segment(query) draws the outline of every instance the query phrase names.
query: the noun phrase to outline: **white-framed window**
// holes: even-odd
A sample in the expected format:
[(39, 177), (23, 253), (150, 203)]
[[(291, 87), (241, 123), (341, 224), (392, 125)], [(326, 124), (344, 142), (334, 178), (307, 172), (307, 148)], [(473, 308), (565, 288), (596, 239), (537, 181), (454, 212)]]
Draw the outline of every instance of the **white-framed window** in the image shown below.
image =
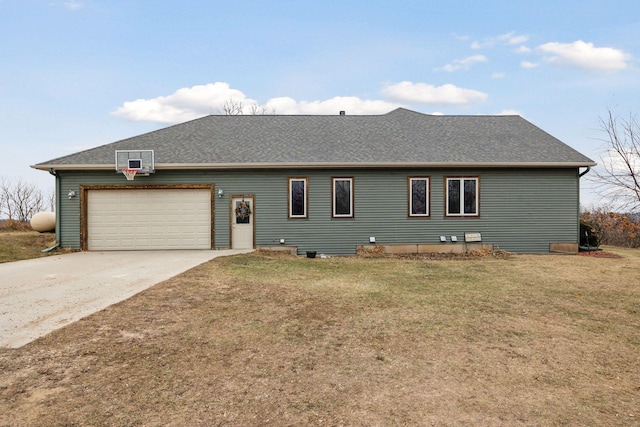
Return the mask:
[(308, 184), (308, 178), (304, 177), (291, 177), (289, 180), (289, 218), (307, 218), (308, 214), (307, 212), (308, 198), (307, 194)]
[(479, 177), (450, 177), (446, 179), (446, 216), (460, 217), (463, 216), (479, 216)]
[(332, 180), (332, 217), (337, 218), (350, 218), (354, 217), (354, 210), (353, 177), (334, 177)]
[(429, 177), (409, 177), (408, 182), (409, 198), (409, 217), (428, 217), (430, 214), (430, 181)]

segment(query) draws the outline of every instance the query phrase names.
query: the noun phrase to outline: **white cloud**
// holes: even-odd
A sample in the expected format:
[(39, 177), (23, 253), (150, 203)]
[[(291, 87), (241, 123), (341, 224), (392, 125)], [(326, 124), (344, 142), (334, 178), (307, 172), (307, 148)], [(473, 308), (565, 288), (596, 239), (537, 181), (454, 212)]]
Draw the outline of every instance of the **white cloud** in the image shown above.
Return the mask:
[(516, 53), (520, 53), (522, 54), (531, 52), (531, 48), (527, 47), (528, 46), (520, 45), (515, 51)]
[(544, 44), (538, 47), (538, 51), (545, 55), (544, 59), (551, 64), (562, 66), (575, 66), (583, 69), (595, 71), (617, 71), (622, 70), (628, 67), (631, 56), (623, 51), (614, 48), (606, 47), (596, 47), (592, 44), (579, 40), (572, 43), (564, 43), (552, 42)]
[(513, 33), (509, 33), (502, 36), (499, 36), (498, 39), (505, 42), (510, 45), (514, 45), (524, 43), (528, 41), (529, 37), (525, 35), (517, 35)]
[(485, 38), (482, 42), (474, 41), (470, 47), (474, 49), (479, 49), (488, 48), (493, 46), (497, 44), (501, 44), (514, 45), (523, 43), (529, 40), (529, 36), (523, 35), (519, 35), (514, 32), (503, 34), (495, 37)]
[(380, 93), (391, 99), (401, 102), (427, 104), (467, 104), (473, 102), (478, 102), (486, 100), (488, 95), (482, 92), (470, 89), (460, 88), (451, 84), (447, 84), (440, 86), (435, 86), (423, 83), (416, 83), (406, 81), (395, 84), (391, 84), (384, 87)]
[(267, 113), (284, 114), (334, 115), (343, 110), (352, 115), (373, 114), (382, 114), (407, 104), (444, 105), (462, 105), (486, 100), (488, 95), (479, 91), (457, 87), (451, 84), (439, 86), (405, 81), (384, 86), (381, 91), (382, 99), (376, 100), (368, 100), (353, 96), (339, 96), (323, 100), (299, 101), (289, 97), (274, 97), (261, 105), (256, 101), (247, 97), (242, 91), (230, 87), (229, 83), (219, 82), (179, 89), (172, 94), (148, 99), (141, 99), (125, 102), (111, 114), (133, 121), (148, 121), (171, 124), (184, 122), (210, 114), (223, 114), (225, 103), (232, 101), (237, 104), (242, 104), (245, 114), (251, 114), (251, 106), (263, 107)]
[[(228, 83), (217, 82), (204, 85), (199, 85), (188, 88), (182, 88), (170, 95), (147, 99), (141, 99), (126, 102), (111, 114), (133, 121), (151, 121), (161, 123), (180, 123), (210, 114), (221, 114), (224, 110), (225, 103), (232, 100), (236, 103), (241, 103), (245, 114), (250, 114), (251, 105), (258, 105), (257, 101), (249, 98), (241, 91), (230, 87)], [(363, 100), (357, 97), (334, 97), (327, 100), (317, 101), (297, 101), (289, 97), (277, 97), (269, 100), (264, 104), (265, 110), (277, 114), (338, 114), (342, 109), (349, 114), (378, 114), (388, 112), (402, 105), (397, 103), (380, 100)]]
[(506, 73), (502, 72), (495, 72), (491, 74), (491, 78), (494, 79), (501, 79), (506, 77)]
[(522, 68), (529, 69), (535, 68), (540, 64), (527, 61), (522, 61), (520, 64)]
[(453, 33), (453, 36), (460, 41), (467, 41), (469, 38), (469, 36), (465, 35), (458, 35), (457, 33)]
[(225, 102), (231, 100), (240, 102), (244, 105), (255, 104), (254, 100), (248, 99), (243, 92), (232, 88), (226, 83), (220, 82), (203, 85), (199, 85), (188, 88), (182, 88), (168, 96), (162, 96), (150, 99), (141, 99), (126, 102), (111, 114), (135, 121), (152, 121), (162, 123), (178, 123), (197, 118), (212, 113), (218, 113), (223, 110)]
[(477, 63), (486, 62), (489, 60), (483, 55), (474, 55), (466, 58), (455, 60), (452, 64), (448, 64), (441, 68), (445, 71), (451, 72), (463, 69), (469, 69), (471, 65)]
[(274, 111), (278, 114), (309, 114), (313, 115), (332, 114), (337, 114), (341, 111), (346, 111), (347, 114), (359, 115), (364, 114), (379, 114), (388, 112), (402, 105), (380, 100), (363, 100), (357, 97), (335, 97), (322, 101), (296, 101), (289, 97), (279, 97), (271, 99), (265, 104), (270, 111)]
[(494, 114), (497, 115), (515, 115), (522, 116), (522, 114), (516, 110), (510, 109), (506, 109)]
[(71, 0), (73, 1), (65, 1), (64, 4), (65, 7), (70, 10), (78, 10), (84, 8), (84, 3), (83, 3), (79, 1)]

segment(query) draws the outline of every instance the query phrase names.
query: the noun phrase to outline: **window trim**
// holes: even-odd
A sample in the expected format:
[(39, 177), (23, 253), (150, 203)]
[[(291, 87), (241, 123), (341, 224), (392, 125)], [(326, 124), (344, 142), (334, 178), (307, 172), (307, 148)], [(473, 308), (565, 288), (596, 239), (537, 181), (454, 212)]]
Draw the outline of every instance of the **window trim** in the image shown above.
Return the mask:
[[(308, 219), (308, 177), (288, 177), (288, 219)], [(300, 181), (304, 182), (304, 215), (294, 215), (293, 210), (292, 183), (295, 181)]]
[[(450, 177), (445, 177), (444, 183), (445, 191), (445, 217), (480, 217), (480, 176), (452, 176)], [(464, 180), (475, 180), (475, 190), (476, 194), (475, 201), (475, 213), (464, 213)], [(460, 213), (453, 214), (449, 213), (449, 182), (454, 180), (459, 181), (461, 190), (460, 205)]]
[[(431, 197), (430, 185), (431, 183), (430, 176), (408, 176), (408, 216), (411, 218), (429, 218), (431, 210), (430, 207), (430, 195)], [(412, 185), (413, 181), (422, 180), (426, 181), (425, 189), (426, 193), (425, 195), (426, 197), (425, 203), (426, 207), (426, 214), (413, 214), (413, 196)]]
[[(331, 201), (332, 207), (332, 218), (336, 218), (340, 219), (345, 218), (354, 218), (354, 177), (352, 176), (350, 177), (332, 177), (332, 197)], [(336, 181), (350, 181), (350, 214), (336, 214), (336, 204), (335, 200), (336, 196)]]

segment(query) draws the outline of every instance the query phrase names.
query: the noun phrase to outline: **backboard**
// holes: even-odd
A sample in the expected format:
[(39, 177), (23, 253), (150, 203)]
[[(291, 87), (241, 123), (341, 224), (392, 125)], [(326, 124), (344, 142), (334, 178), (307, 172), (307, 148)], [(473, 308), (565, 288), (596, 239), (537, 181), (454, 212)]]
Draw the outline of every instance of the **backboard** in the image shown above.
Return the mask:
[(133, 169), (137, 171), (137, 175), (147, 175), (155, 172), (154, 167), (154, 150), (116, 150), (115, 155), (115, 167), (117, 172), (121, 173), (123, 169)]

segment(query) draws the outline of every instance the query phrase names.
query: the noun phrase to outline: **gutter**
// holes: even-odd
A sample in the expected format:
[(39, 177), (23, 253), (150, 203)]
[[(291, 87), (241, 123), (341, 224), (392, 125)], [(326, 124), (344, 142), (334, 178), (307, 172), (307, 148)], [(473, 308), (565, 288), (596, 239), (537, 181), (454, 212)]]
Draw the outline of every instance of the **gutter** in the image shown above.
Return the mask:
[(589, 166), (587, 166), (587, 169), (583, 172), (579, 174), (579, 178), (580, 178), (588, 173), (591, 169), (591, 167)]
[(44, 253), (48, 253), (60, 247), (60, 217), (59, 213), (60, 201), (60, 181), (56, 171), (51, 167), (48, 172), (55, 177), (55, 181), (56, 183), (55, 188), (56, 196), (55, 227), (56, 243), (51, 247), (45, 249), (40, 252)]
[[(370, 168), (575, 168), (595, 166), (595, 162), (364, 162), (360, 163), (340, 162), (289, 162), (283, 163), (261, 162), (253, 163), (155, 163), (155, 170), (220, 170), (243, 169), (280, 169), (301, 168), (316, 169), (349, 168), (357, 169)], [(42, 164), (30, 166), (35, 169), (46, 170), (56, 169), (61, 170), (115, 170), (113, 164)]]

